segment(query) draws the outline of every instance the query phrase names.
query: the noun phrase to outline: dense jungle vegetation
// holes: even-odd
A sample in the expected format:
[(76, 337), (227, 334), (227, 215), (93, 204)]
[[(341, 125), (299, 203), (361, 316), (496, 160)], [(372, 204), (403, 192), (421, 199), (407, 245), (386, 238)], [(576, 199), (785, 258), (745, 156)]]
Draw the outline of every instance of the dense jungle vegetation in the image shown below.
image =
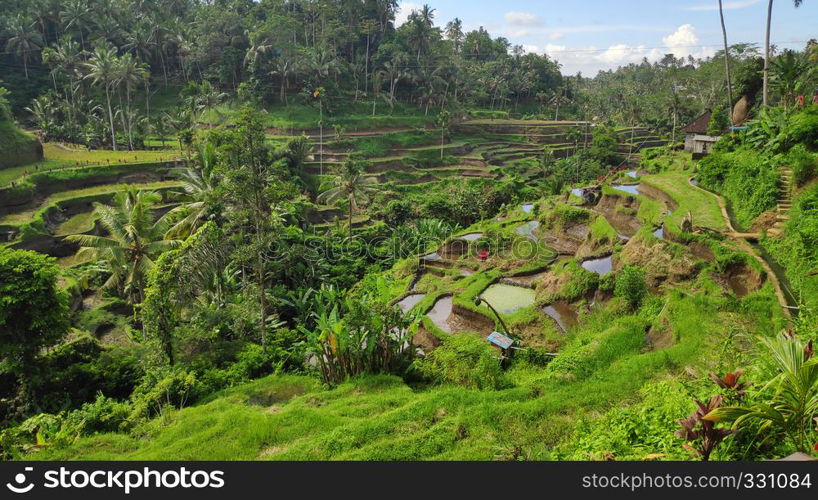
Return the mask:
[[(688, 460), (759, 460), (818, 450), (818, 362), (812, 345), (818, 335), (818, 108), (807, 95), (818, 81), (818, 43), (771, 57), (769, 103), (763, 106), (763, 54), (756, 45), (736, 44), (708, 59), (666, 57), (588, 76), (561, 74), (559, 62), (478, 30), (466, 31), (458, 18), (442, 23), (426, 5), (396, 27), (397, 0), (332, 1), (48, 0), (22, 3), (0, 0), (0, 359), (0, 459), (15, 459)], [(711, 110), (710, 133), (723, 136), (704, 159), (682, 151), (682, 125)], [(515, 350), (503, 351), (485, 340), (495, 330), (513, 339)], [(742, 130), (729, 131), (736, 103), (743, 108)]]

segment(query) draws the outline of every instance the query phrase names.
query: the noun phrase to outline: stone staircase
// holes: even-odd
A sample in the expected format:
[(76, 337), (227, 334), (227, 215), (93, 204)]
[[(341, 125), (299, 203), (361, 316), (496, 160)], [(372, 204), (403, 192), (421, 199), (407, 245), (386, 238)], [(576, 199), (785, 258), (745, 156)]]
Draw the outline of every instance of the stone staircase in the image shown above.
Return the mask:
[(767, 234), (772, 237), (777, 237), (781, 235), (788, 220), (790, 219), (789, 212), (792, 206), (792, 169), (789, 167), (781, 167), (780, 172), (778, 201), (776, 215), (776, 221), (771, 229), (768, 230)]

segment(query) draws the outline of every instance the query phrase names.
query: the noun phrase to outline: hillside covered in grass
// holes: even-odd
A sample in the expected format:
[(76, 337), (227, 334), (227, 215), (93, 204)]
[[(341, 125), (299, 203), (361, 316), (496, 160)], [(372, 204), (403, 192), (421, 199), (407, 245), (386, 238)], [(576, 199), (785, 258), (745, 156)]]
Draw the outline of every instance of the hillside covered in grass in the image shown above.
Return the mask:
[(42, 159), (43, 155), (43, 150), (42, 146), (36, 138), (29, 134), (22, 131), (11, 121), (0, 116), (0, 149), (3, 153), (0, 157), (0, 175), (7, 169), (18, 166), (36, 162)]

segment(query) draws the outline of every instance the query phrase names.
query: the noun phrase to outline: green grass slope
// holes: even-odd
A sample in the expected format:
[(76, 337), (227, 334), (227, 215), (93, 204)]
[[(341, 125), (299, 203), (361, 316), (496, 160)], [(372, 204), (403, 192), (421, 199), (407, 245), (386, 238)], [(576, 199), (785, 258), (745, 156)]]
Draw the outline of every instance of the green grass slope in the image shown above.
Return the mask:
[[(714, 292), (707, 282), (654, 299), (634, 314), (621, 314), (614, 306), (588, 314), (579, 330), (571, 335), (557, 359), (549, 364), (518, 360), (507, 373), (505, 390), (475, 390), (456, 386), (412, 387), (392, 376), (371, 376), (354, 379), (332, 389), (321, 387), (313, 377), (293, 375), (267, 377), (223, 392), (197, 406), (166, 413), (126, 433), (110, 433), (81, 438), (67, 448), (48, 448), (27, 457), (34, 460), (121, 459), (156, 460), (242, 460), (265, 459), (312, 460), (437, 460), (464, 459), (487, 460), (513, 458), (552, 459), (574, 455), (587, 427), (600, 429), (605, 426), (604, 412), (631, 407), (637, 412), (650, 411), (645, 389), (670, 382), (681, 396), (673, 402), (683, 407), (682, 415), (670, 412), (659, 414), (651, 429), (664, 439), (637, 453), (663, 452), (668, 459), (688, 457), (673, 435), (677, 420), (694, 407), (688, 395), (697, 395), (693, 375), (734, 363), (736, 355), (727, 331), (737, 322), (750, 333), (773, 335), (777, 318), (775, 301), (768, 287), (743, 300), (743, 319), (735, 319), (736, 304)], [(645, 333), (657, 328), (667, 330), (673, 341), (664, 349), (652, 348)], [(595, 458), (596, 449), (585, 442), (581, 458)]]
[(40, 161), (43, 157), (43, 147), (35, 137), (22, 131), (12, 122), (5, 120), (0, 120), (0, 169), (3, 169)]

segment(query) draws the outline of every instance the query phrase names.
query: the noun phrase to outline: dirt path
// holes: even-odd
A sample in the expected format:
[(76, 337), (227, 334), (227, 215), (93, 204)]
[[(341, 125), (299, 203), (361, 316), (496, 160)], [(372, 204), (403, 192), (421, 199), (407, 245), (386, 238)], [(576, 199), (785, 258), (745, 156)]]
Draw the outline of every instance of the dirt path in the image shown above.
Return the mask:
[(790, 319), (792, 318), (791, 311), (779, 279), (767, 262), (762, 258), (747, 241), (752, 239), (756, 240), (760, 238), (760, 233), (745, 233), (737, 231), (732, 224), (724, 199), (719, 195), (706, 190), (690, 182), (693, 178), (688, 179), (690, 185), (715, 196), (720, 208), (724, 222), (729, 231), (725, 234), (738, 243), (741, 249), (753, 257), (763, 268), (774, 288), (775, 294), (785, 316)]

